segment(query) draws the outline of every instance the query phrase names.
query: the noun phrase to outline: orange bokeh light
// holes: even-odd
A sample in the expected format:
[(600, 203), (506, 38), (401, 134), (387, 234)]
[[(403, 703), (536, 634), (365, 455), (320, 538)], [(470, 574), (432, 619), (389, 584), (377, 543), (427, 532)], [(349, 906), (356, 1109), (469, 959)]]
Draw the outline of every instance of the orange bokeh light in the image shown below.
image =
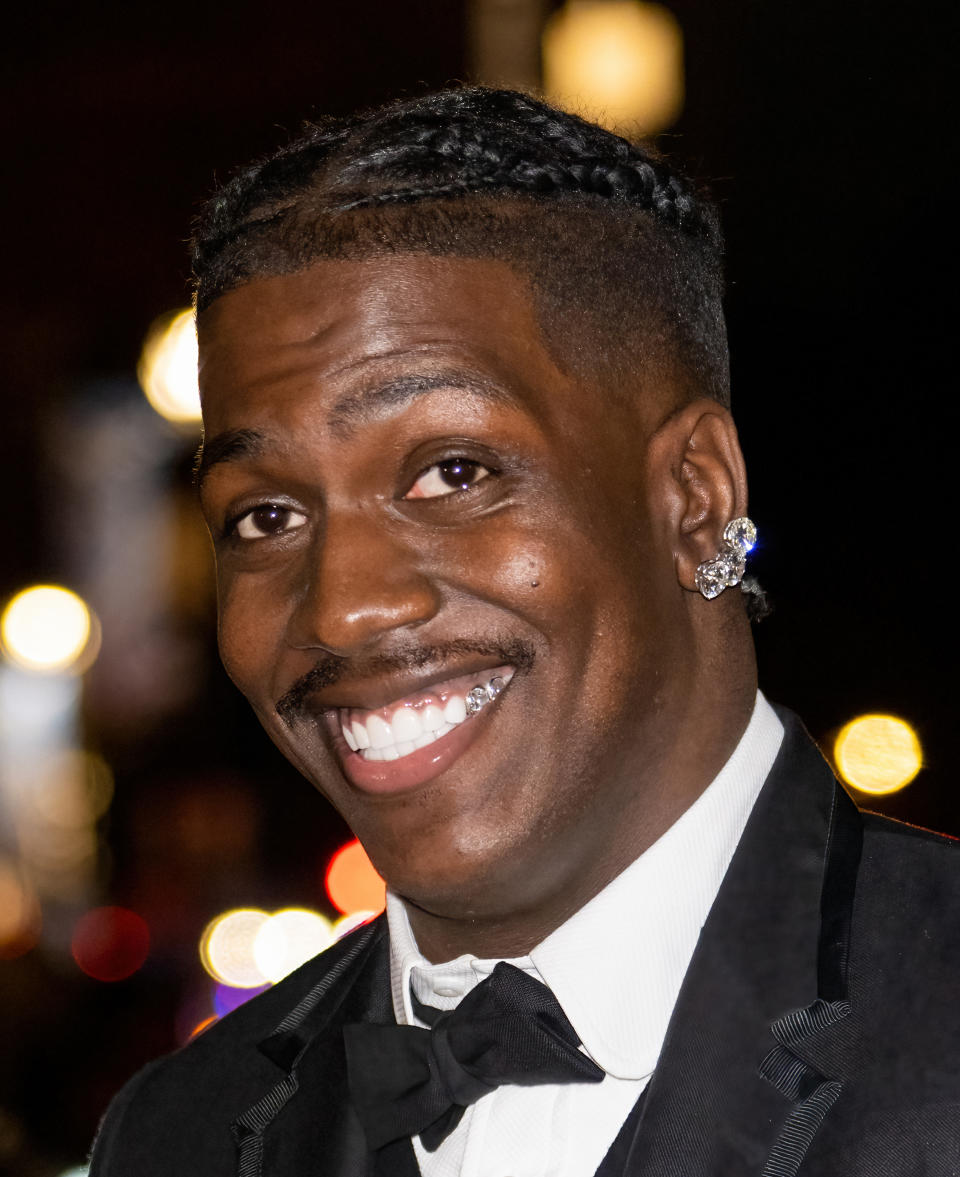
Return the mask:
[(12, 960), (29, 952), (38, 943), (41, 923), (40, 906), (35, 893), (17, 864), (0, 856), (0, 960)]
[(189, 1040), (195, 1038), (219, 1020), (218, 1015), (213, 1014), (206, 1017), (194, 1026), (189, 1035)]
[(327, 893), (331, 901), (340, 912), (347, 914), (360, 911), (378, 913), (385, 908), (385, 883), (376, 871), (359, 841), (355, 840), (342, 847), (333, 855), (326, 872), (325, 883)]
[(74, 929), (71, 946), (74, 959), (83, 972), (97, 980), (113, 982), (128, 978), (143, 965), (149, 950), (149, 930), (144, 920), (134, 912), (124, 908), (107, 906), (94, 909), (82, 916)]

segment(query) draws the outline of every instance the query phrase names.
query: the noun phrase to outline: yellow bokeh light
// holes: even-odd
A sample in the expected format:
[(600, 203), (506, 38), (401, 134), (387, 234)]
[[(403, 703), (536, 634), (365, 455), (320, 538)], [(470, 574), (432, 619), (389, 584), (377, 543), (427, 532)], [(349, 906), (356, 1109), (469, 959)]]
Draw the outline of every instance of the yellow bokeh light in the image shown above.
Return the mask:
[(200, 957), (204, 968), (213, 979), (235, 988), (255, 988), (263, 985), (270, 979), (260, 970), (254, 955), (254, 946), (259, 932), (270, 918), (267, 912), (250, 907), (230, 911), (218, 916), (206, 926), (200, 941)]
[(839, 773), (846, 782), (861, 792), (876, 795), (891, 793), (903, 788), (913, 780), (923, 765), (921, 744), (914, 730), (903, 720), (889, 714), (869, 714), (854, 719), (842, 728), (835, 741), (834, 754)]
[(57, 672), (69, 669), (86, 669), (92, 659), (89, 655), (95, 644), (95, 621), (88, 607), (80, 597), (66, 588), (53, 585), (39, 585), (21, 591), (7, 605), (0, 619), (0, 638), (5, 653), (9, 660), (29, 670), (44, 672)]
[(544, 90), (549, 99), (615, 130), (638, 130), (646, 136), (672, 125), (682, 110), (684, 98), (683, 36), (676, 18), (662, 5), (634, 0), (571, 0), (546, 23), (542, 39)]
[(306, 909), (291, 908), (277, 912), (258, 931), (253, 951), (257, 966), (263, 975), (272, 982), (278, 981), (329, 946), (335, 939), (331, 923), (320, 914)]
[(198, 379), (198, 353), (194, 310), (186, 309), (162, 316), (153, 323), (148, 332), (137, 368), (138, 380), (151, 406), (164, 418), (176, 424), (197, 424), (201, 418)]

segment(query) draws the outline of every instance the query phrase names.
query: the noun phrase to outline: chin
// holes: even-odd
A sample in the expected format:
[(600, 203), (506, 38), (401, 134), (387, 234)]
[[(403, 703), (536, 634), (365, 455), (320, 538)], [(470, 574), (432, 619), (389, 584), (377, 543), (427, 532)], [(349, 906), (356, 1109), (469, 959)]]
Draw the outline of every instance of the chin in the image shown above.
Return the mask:
[[(504, 920), (541, 905), (562, 882), (556, 855), (551, 854), (548, 862), (541, 861), (532, 852), (529, 838), (507, 839), (500, 830), (485, 838), (472, 829), (466, 837), (423, 839), (414, 858), (408, 851), (392, 862), (389, 853), (377, 856), (376, 846), (371, 856), (395, 893), (418, 908), (438, 918), (454, 920)], [(541, 852), (545, 844), (536, 837), (536, 843)]]

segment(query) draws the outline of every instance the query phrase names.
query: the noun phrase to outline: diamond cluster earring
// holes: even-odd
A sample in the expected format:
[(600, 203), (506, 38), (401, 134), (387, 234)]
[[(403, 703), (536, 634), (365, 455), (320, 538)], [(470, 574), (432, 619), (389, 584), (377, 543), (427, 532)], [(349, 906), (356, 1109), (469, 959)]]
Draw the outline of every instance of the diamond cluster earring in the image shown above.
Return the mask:
[(707, 600), (714, 599), (728, 587), (734, 587), (742, 580), (746, 565), (746, 557), (756, 544), (757, 534), (756, 525), (746, 516), (733, 519), (726, 526), (723, 533), (723, 543), (719, 553), (714, 559), (702, 562), (697, 568), (695, 576), (696, 587)]

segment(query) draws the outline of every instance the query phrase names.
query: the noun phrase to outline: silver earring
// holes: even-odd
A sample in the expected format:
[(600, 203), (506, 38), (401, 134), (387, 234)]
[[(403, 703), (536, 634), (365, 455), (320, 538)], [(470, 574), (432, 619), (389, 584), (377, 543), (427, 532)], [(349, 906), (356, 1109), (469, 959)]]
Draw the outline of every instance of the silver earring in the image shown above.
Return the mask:
[(744, 516), (733, 519), (726, 526), (723, 533), (723, 543), (719, 553), (714, 559), (702, 562), (697, 568), (695, 576), (696, 587), (707, 600), (714, 599), (728, 587), (733, 587), (740, 583), (744, 575), (747, 555), (755, 546), (757, 537), (756, 527), (750, 519)]

